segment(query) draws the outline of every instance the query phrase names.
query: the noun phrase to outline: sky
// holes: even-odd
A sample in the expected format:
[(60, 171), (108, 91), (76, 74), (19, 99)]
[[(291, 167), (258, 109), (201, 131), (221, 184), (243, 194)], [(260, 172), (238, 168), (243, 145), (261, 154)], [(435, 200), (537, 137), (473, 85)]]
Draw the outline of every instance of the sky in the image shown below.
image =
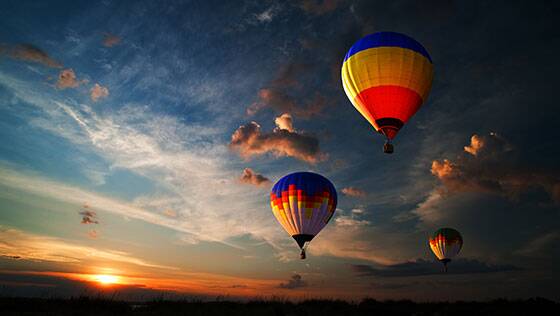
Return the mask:
[[(2, 1), (0, 19), (0, 295), (59, 296), (117, 293), (123, 300), (156, 297), (266, 297), (303, 298), (453, 300), (542, 297), (560, 300), (560, 140), (556, 86), (560, 49), (556, 2), (496, 1), (201, 1), (17, 1)], [(434, 64), (434, 80), (429, 98), (395, 138), (395, 154), (382, 153), (383, 140), (349, 102), (342, 88), (340, 70), (345, 53), (360, 37), (380, 30), (408, 34), (427, 47)], [(276, 221), (269, 207), (270, 187), (284, 175), (297, 171), (313, 171), (328, 177), (336, 187), (340, 198), (334, 218), (308, 247), (308, 259), (300, 260), (298, 246)], [(428, 246), (428, 237), (440, 227), (454, 227), (463, 235), (464, 247), (445, 275)]]

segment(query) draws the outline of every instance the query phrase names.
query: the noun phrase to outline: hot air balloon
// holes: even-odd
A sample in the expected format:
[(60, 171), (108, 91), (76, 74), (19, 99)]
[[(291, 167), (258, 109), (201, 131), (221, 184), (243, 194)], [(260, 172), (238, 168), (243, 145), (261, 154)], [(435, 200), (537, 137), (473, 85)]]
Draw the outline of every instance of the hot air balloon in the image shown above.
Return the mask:
[(283, 177), (273, 186), (271, 194), (271, 206), (273, 214), (285, 230), (294, 238), (301, 250), (301, 260), (306, 258), (305, 250), (307, 245), (326, 225), (334, 214), (337, 204), (337, 194), (334, 186), (328, 179), (318, 174), (307, 172), (296, 172)]
[(451, 261), (451, 259), (457, 255), (461, 249), (463, 242), (462, 236), (460, 234), (457, 230), (450, 228), (441, 228), (435, 232), (433, 236), (430, 238), (429, 243), (431, 249), (440, 262), (442, 262), (444, 266), (444, 271), (447, 272), (447, 263)]
[(419, 42), (403, 34), (392, 32), (378, 32), (366, 36), (355, 43), (345, 56), (342, 68), (342, 83), (346, 94), (356, 109), (367, 119), (374, 129), (385, 136), (387, 140), (384, 146), (384, 153), (393, 153), (392, 141), (402, 127), (418, 110), (422, 104), (427, 98), (432, 85), (433, 71), (432, 61), (427, 51)]

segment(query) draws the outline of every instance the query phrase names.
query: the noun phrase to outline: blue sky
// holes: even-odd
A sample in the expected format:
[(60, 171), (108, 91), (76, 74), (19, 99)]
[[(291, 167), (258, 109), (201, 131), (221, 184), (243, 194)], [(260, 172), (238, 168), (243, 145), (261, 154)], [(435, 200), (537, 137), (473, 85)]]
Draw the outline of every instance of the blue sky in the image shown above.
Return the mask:
[[(545, 296), (557, 299), (560, 183), (557, 118), (554, 88), (559, 45), (554, 14), (557, 8), (518, 2), (475, 4), (449, 1), (383, 2), (326, 0), (287, 3), (270, 1), (111, 2), (6, 2), (0, 14), (0, 187), (0, 282), (27, 296), (36, 292), (25, 277), (47, 278), (63, 292), (68, 282), (80, 287), (88, 278), (74, 275), (119, 274), (126, 290), (171, 290), (188, 294), (264, 295), (438, 299)], [(362, 36), (375, 31), (397, 31), (413, 36), (429, 50), (436, 69), (431, 97), (395, 139), (395, 155), (382, 154), (382, 140), (346, 99), (340, 80), (340, 66), (347, 49)], [(296, 245), (275, 221), (268, 202), (271, 185), (287, 173), (305, 170), (319, 172), (333, 181), (340, 196), (336, 217), (311, 244), (307, 261), (299, 262)], [(427, 246), (427, 236), (443, 225), (461, 230), (466, 243), (453, 274), (431, 274), (439, 268)], [(260, 136), (268, 140), (277, 128), (289, 129), (293, 139), (250, 147), (231, 145), (236, 130), (253, 122), (260, 126)], [(96, 223), (82, 224), (84, 209)], [(247, 183), (240, 180), (245, 168), (251, 168)], [(255, 181), (255, 173), (270, 181)]]

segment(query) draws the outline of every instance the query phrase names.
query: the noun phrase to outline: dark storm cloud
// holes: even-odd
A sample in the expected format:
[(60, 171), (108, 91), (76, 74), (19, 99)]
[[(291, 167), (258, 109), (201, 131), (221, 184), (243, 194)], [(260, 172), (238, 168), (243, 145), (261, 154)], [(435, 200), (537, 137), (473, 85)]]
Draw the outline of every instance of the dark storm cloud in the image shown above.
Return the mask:
[(305, 287), (307, 286), (307, 283), (303, 280), (301, 275), (297, 274), (295, 274), (286, 282), (280, 283), (278, 287), (280, 288), (287, 289), (293, 289)]
[(31, 44), (19, 44), (12, 47), (8, 47), (7, 45), (0, 45), (0, 55), (6, 54), (11, 57), (17, 59), (25, 61), (33, 62), (42, 64), (48, 67), (57, 68), (61, 68), (62, 64), (51, 57), (44, 51), (38, 47)]
[(554, 170), (543, 170), (537, 166), (527, 165), (519, 158), (519, 150), (495, 133), (483, 136), (473, 135), (469, 144), (463, 147), (464, 151), (453, 160), (434, 160), (431, 169), (432, 174), (440, 180), (444, 191), (450, 194), (467, 191), (490, 193), (516, 199), (522, 193), (532, 188), (541, 188), (550, 194), (550, 198), (560, 203), (560, 169)]
[(245, 168), (243, 171), (242, 175), (239, 180), (243, 183), (249, 184), (257, 186), (263, 186), (269, 184), (270, 184), (270, 180), (264, 176), (255, 172), (250, 168)]
[[(428, 275), (438, 274), (442, 274), (442, 264), (436, 261), (431, 261), (420, 259), (415, 260), (417, 261), (412, 261), (391, 265), (380, 267), (376, 267), (369, 265), (351, 265), (351, 270), (361, 277), (367, 276), (386, 277), (408, 277)], [(513, 265), (496, 265), (490, 264), (473, 259), (456, 259), (449, 264), (447, 274), (469, 274), (490, 273), (521, 270)]]
[(248, 159), (252, 157), (270, 153), (278, 157), (287, 156), (311, 163), (315, 163), (322, 160), (325, 156), (320, 151), (318, 139), (313, 136), (293, 130), (284, 129), (285, 126), (281, 124), (277, 121), (277, 127), (270, 133), (262, 133), (260, 125), (255, 122), (251, 122), (239, 127), (233, 134), (229, 146), (231, 149), (237, 152), (244, 158)]

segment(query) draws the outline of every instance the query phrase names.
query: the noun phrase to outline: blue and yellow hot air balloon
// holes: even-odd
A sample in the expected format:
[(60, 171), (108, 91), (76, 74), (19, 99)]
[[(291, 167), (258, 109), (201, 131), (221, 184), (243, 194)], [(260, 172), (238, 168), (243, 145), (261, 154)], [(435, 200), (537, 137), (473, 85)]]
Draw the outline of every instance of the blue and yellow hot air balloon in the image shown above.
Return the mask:
[(342, 81), (345, 92), (354, 106), (369, 122), (378, 132), (388, 138), (383, 150), (387, 153), (393, 153), (393, 148), (391, 141), (408, 120), (414, 115), (426, 100), (430, 91), (433, 77), (433, 67), (431, 58), (426, 49), (418, 42), (412, 38), (403, 34), (392, 32), (379, 32), (365, 36), (354, 44), (345, 56), (342, 71)]
[(283, 177), (273, 186), (271, 194), (271, 206), (273, 214), (285, 230), (294, 238), (301, 250), (301, 259), (305, 259), (305, 247), (325, 226), (333, 216), (337, 205), (337, 194), (334, 185), (326, 178), (318, 174), (309, 172), (296, 172)]
[(451, 260), (454, 257), (458, 254), (462, 247), (463, 243), (463, 239), (460, 233), (456, 230), (452, 228), (442, 228), (437, 230), (429, 240), (429, 245), (432, 251), (438, 259), (444, 266), (444, 271), (447, 272), (447, 265)]

